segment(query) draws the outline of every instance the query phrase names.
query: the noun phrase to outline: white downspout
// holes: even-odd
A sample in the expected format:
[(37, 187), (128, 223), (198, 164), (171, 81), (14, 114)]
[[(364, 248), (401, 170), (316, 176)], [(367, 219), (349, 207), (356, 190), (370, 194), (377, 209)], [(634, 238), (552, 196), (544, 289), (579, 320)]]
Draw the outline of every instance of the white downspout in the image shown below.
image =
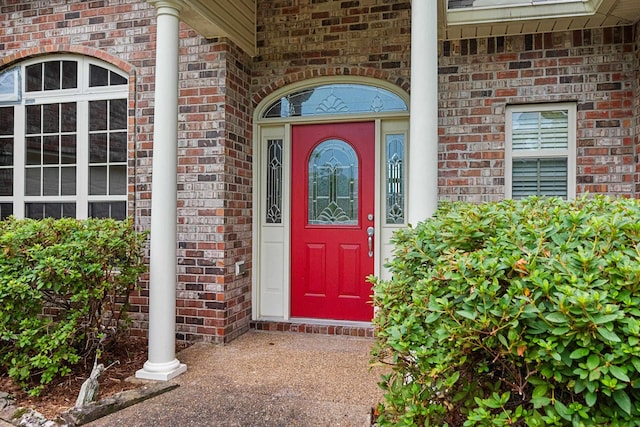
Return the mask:
[(187, 367), (175, 358), (175, 341), (177, 246), (176, 236), (177, 228), (177, 134), (178, 100), (178, 58), (180, 6), (172, 1), (149, 1), (157, 8), (157, 29), (153, 153), (151, 218), (148, 350), (148, 359), (141, 370), (137, 371), (135, 376), (139, 378), (166, 381), (186, 371)]
[(438, 198), (438, 69), (437, 30), (438, 2), (434, 0), (418, 0), (412, 2), (411, 29), (411, 80), (410, 125), (408, 203), (408, 222), (414, 225), (432, 215), (437, 208)]

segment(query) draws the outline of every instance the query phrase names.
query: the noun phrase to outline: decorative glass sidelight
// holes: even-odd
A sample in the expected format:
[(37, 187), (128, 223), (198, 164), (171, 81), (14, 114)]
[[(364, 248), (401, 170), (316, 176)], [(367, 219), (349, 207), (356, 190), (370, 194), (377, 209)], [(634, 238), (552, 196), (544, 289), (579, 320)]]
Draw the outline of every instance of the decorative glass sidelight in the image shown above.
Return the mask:
[(307, 116), (342, 115), (347, 114), (395, 112), (408, 111), (406, 103), (397, 95), (385, 89), (359, 84), (333, 83), (335, 84), (325, 84), (303, 89), (289, 94), (272, 103), (264, 112), (262, 118), (281, 118)]
[(358, 221), (358, 158), (353, 148), (346, 142), (336, 139), (332, 139), (320, 143), (313, 151), (309, 159), (308, 172), (308, 223), (314, 225), (356, 225)]
[(271, 224), (280, 224), (282, 221), (282, 201), (283, 143), (283, 139), (269, 139), (267, 142), (267, 150), (266, 203), (266, 223)]
[(404, 156), (405, 137), (404, 134), (391, 134), (386, 136), (386, 174), (385, 178), (386, 188), (386, 224), (404, 224), (405, 216), (405, 192), (404, 183), (405, 179)]

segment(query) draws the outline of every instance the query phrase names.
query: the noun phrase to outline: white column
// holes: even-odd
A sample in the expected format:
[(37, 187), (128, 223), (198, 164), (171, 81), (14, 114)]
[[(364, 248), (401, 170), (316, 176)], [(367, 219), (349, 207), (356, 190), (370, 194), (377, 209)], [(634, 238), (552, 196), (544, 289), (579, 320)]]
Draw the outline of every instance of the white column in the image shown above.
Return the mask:
[(150, 1), (157, 9), (157, 29), (154, 124), (151, 219), (150, 250), (149, 319), (148, 359), (143, 368), (135, 373), (137, 378), (166, 381), (186, 371), (186, 365), (180, 363), (175, 356), (176, 279), (177, 184), (177, 141), (179, 17), (180, 7), (173, 1)]
[(413, 0), (412, 5), (411, 30), (411, 82), (410, 125), (408, 203), (408, 222), (414, 224), (431, 216), (437, 208), (438, 196), (438, 90), (437, 7), (439, 2), (432, 0)]

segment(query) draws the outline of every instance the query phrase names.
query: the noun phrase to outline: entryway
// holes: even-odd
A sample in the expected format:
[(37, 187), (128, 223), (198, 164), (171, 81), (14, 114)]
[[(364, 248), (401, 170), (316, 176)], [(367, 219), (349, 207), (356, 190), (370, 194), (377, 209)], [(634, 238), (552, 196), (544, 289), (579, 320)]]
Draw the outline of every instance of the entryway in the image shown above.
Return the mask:
[(366, 280), (370, 275), (385, 276), (384, 262), (391, 254), (390, 238), (394, 231), (406, 225), (406, 159), (409, 119), (407, 94), (389, 83), (360, 77), (335, 77), (299, 83), (280, 90), (257, 107), (255, 119), (256, 127), (254, 147), (254, 186), (253, 320), (304, 324), (366, 326), (373, 316), (372, 285)]

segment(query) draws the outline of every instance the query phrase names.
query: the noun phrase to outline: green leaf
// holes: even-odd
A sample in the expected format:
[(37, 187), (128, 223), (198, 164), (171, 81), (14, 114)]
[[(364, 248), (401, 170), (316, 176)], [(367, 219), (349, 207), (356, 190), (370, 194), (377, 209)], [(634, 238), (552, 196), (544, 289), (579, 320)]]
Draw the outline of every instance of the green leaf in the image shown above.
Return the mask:
[(570, 421), (571, 419), (571, 415), (568, 409), (563, 403), (558, 400), (557, 399), (554, 403), (554, 407), (556, 411), (560, 416), (566, 420)]
[(606, 340), (613, 342), (621, 342), (620, 338), (613, 332), (603, 327), (598, 327), (597, 330), (600, 335)]
[(541, 397), (546, 395), (548, 390), (548, 385), (549, 384), (545, 383), (539, 385), (535, 387), (532, 393), (532, 397), (536, 398), (537, 397)]
[(471, 320), (475, 320), (477, 316), (477, 314), (476, 312), (472, 312), (465, 310), (460, 310), (456, 311), (456, 314), (462, 317), (464, 317)]
[(598, 325), (606, 323), (608, 323), (619, 318), (621, 316), (618, 314), (597, 314), (592, 317), (593, 324), (594, 323)]
[(599, 366), (600, 362), (600, 357), (596, 354), (592, 354), (588, 357), (587, 362), (587, 368), (592, 371), (597, 367)]
[(575, 350), (571, 353), (569, 357), (572, 359), (578, 359), (582, 358), (586, 356), (590, 353), (590, 350), (586, 348), (580, 348)]
[(613, 366), (609, 366), (609, 372), (618, 379), (625, 382), (630, 382), (630, 378), (628, 377), (626, 373), (626, 369), (622, 368), (618, 366), (612, 365)]
[(595, 404), (597, 400), (597, 394), (589, 391), (585, 393), (585, 400), (586, 404), (590, 407), (593, 407)]
[(631, 414), (631, 402), (629, 397), (624, 390), (620, 389), (613, 392), (613, 398), (620, 408), (628, 414)]
[(441, 313), (437, 312), (432, 312), (426, 317), (425, 321), (427, 324), (432, 323), (439, 319), (441, 315)]
[(566, 323), (567, 319), (565, 315), (561, 313), (557, 312), (553, 312), (555, 313), (551, 313), (546, 316), (545, 317), (546, 320), (553, 323)]
[(541, 396), (539, 397), (533, 397), (531, 398), (531, 402), (534, 406), (535, 410), (546, 406), (550, 404), (551, 400), (547, 397)]

